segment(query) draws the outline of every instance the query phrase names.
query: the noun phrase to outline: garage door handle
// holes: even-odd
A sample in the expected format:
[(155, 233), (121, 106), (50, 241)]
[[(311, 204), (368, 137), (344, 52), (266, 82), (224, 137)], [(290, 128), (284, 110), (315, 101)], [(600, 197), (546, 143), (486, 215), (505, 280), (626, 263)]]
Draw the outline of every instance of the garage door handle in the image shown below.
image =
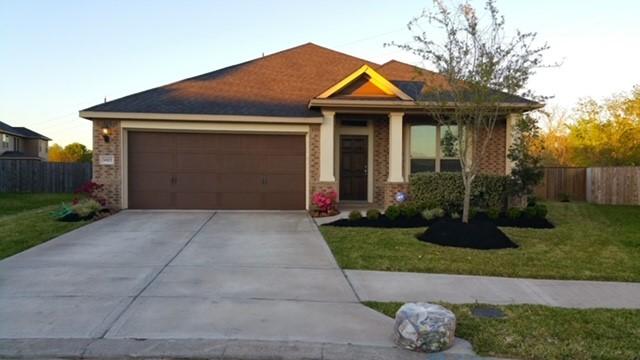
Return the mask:
[(177, 178), (176, 176), (172, 176), (170, 180), (170, 183), (173, 185), (177, 184)]
[(267, 178), (268, 177), (264, 176), (263, 175), (261, 183), (264, 185), (268, 184), (267, 183)]

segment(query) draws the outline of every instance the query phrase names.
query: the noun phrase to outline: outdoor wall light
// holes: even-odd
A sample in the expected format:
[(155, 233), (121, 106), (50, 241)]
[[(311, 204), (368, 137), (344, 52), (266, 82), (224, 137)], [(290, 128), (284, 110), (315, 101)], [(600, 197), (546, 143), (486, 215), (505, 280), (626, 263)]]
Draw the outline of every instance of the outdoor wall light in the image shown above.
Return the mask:
[(106, 142), (104, 143), (108, 143), (110, 142), (111, 132), (110, 128), (106, 126), (105, 126), (101, 129), (103, 140)]

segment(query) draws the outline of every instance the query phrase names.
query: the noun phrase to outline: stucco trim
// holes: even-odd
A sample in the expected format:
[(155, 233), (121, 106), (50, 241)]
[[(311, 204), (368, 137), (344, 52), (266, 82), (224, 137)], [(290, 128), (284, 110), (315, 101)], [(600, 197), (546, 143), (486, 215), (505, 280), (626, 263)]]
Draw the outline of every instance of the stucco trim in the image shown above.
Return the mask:
[(81, 111), (79, 111), (79, 116), (88, 120), (99, 119), (143, 120), (191, 121), (196, 121), (235, 122), (264, 123), (306, 124), (318, 124), (322, 123), (322, 117), (287, 117), (265, 116), (231, 115), (184, 114), (148, 113), (118, 112)]

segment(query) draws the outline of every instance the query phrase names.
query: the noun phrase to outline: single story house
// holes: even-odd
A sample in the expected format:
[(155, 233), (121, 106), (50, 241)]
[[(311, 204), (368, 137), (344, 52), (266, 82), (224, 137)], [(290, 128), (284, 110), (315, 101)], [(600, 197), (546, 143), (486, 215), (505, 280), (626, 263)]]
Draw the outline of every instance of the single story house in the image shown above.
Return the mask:
[[(356, 202), (362, 206), (383, 207), (392, 203), (395, 192), (407, 190), (409, 174), (419, 171), (459, 171), (458, 160), (441, 148), (441, 138), (450, 135), (416, 103), (425, 83), (443, 81), (443, 76), (394, 60), (379, 64), (309, 43), (246, 62), (100, 104), (80, 111), (80, 116), (93, 121), (94, 179), (105, 185), (106, 195), (112, 205), (122, 208), (193, 209), (310, 209), (312, 195), (319, 190), (335, 189), (341, 202)], [(504, 174), (510, 170), (506, 155), (510, 137), (510, 125), (519, 115), (542, 105), (517, 96), (510, 96), (504, 104), (503, 119), (496, 125), (486, 156), (476, 159), (485, 173)]]
[(51, 139), (27, 128), (23, 127), (14, 127), (0, 121), (0, 159), (32, 159), (44, 161), (48, 160), (48, 143)]

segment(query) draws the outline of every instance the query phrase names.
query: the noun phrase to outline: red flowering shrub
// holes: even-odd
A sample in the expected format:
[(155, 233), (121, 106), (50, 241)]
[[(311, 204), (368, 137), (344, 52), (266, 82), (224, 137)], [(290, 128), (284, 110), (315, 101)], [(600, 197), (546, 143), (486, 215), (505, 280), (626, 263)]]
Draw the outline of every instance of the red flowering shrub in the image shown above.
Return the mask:
[(106, 206), (106, 199), (100, 195), (101, 190), (103, 189), (104, 185), (91, 181), (86, 182), (74, 191), (75, 196), (72, 202), (75, 205), (83, 199), (92, 199), (96, 201), (102, 205), (102, 206)]
[(312, 202), (314, 206), (318, 209), (319, 213), (323, 214), (327, 214), (331, 213), (336, 212), (336, 205), (337, 193), (333, 190), (328, 191), (321, 191), (314, 194), (312, 198)]

